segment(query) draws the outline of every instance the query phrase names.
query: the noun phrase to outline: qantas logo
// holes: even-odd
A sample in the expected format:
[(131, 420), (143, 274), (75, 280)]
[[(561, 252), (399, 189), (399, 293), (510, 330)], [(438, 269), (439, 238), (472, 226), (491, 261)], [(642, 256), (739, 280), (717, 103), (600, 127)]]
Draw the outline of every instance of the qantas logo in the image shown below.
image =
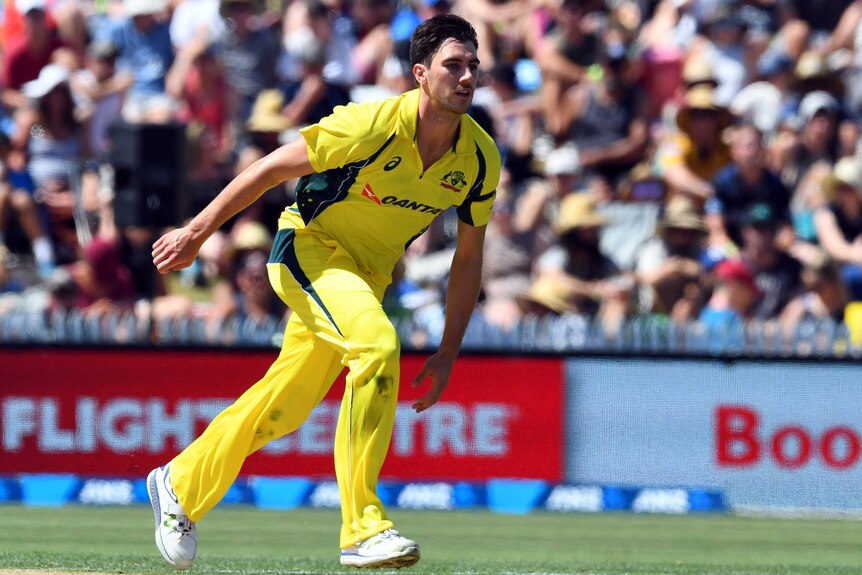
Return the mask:
[(361, 194), (365, 197), (373, 201), (379, 205), (382, 205), (380, 200), (374, 193), (370, 185), (371, 184), (366, 184)]
[(382, 205), (390, 205), (424, 213), (434, 214), (435, 215), (440, 213), (444, 210), (429, 205), (392, 196), (385, 196), (382, 200)]

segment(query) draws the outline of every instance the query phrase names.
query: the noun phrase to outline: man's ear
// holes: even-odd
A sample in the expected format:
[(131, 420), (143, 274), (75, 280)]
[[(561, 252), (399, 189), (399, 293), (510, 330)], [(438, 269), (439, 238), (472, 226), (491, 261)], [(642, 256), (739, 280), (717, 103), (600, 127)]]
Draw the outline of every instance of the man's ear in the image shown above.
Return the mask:
[(415, 63), (412, 69), (414, 77), (416, 81), (419, 85), (423, 85), (427, 83), (427, 68), (423, 64)]

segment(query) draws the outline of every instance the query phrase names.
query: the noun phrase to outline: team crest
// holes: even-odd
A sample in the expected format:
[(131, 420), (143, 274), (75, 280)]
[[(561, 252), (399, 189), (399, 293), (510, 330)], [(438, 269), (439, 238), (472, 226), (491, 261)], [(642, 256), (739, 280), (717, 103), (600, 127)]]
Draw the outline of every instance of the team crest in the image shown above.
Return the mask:
[(467, 182), (465, 178), (465, 174), (461, 171), (450, 171), (441, 178), (440, 186), (457, 193), (462, 191), (465, 186), (466, 186)]

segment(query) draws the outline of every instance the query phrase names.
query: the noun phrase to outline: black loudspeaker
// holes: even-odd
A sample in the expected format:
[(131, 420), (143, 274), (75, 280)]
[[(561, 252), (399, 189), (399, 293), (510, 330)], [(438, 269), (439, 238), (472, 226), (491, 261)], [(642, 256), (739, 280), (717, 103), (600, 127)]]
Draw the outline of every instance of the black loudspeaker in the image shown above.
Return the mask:
[(185, 126), (181, 124), (132, 124), (117, 122), (110, 127), (111, 146), (108, 160), (114, 170), (114, 185), (115, 189), (114, 206), (116, 224), (120, 227), (140, 226), (157, 228), (178, 225), (183, 214), (185, 198), (184, 189)]

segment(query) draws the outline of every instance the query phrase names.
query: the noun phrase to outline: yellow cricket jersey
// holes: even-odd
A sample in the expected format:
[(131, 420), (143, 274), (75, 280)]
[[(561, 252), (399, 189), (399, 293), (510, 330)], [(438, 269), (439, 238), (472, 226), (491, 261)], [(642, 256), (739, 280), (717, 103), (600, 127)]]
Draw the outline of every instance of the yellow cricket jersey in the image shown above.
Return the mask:
[(297, 202), (282, 212), (279, 227), (314, 230), (338, 242), (350, 253), (361, 271), (378, 283), (388, 284), (395, 265), (409, 244), (425, 231), (436, 216), (455, 205), (459, 218), (470, 225), (483, 226), (488, 222), (500, 173), (500, 156), (494, 141), (470, 116), (463, 114), (456, 145), (424, 172), (416, 142), (419, 90), (413, 91), (378, 102), (337, 106), (332, 115), (300, 131), (307, 143), (310, 161), (316, 173), (299, 179), (296, 190)]

